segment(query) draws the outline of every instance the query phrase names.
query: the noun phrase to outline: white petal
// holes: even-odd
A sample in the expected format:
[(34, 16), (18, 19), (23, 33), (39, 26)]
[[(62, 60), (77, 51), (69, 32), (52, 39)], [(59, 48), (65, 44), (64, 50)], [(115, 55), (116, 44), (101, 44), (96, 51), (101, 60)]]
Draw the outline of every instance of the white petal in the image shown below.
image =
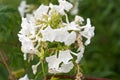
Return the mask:
[(26, 14), (26, 18), (29, 23), (35, 24), (36, 21), (34, 15), (32, 14)]
[(70, 60), (73, 58), (70, 53), (70, 50), (65, 50), (67, 51), (59, 51), (59, 57), (58, 55), (59, 61), (60, 59), (63, 63), (67, 64), (69, 61)]
[(36, 19), (41, 19), (44, 14), (48, 14), (47, 13), (49, 9), (49, 6), (46, 6), (42, 4), (41, 6), (40, 4), (40, 6), (34, 13)]
[(33, 74), (36, 74), (37, 70), (37, 66), (38, 67), (40, 63), (39, 61), (36, 65), (32, 65)]
[[(62, 51), (59, 52), (58, 58), (56, 54), (52, 56), (49, 57), (46, 57), (46, 61), (48, 62), (48, 67), (49, 67), (49, 73), (53, 73), (56, 74), (56, 73), (66, 73), (66, 72), (69, 72), (73, 68), (73, 63), (70, 61), (72, 59), (72, 56), (70, 55), (70, 50)], [(68, 67), (68, 69), (66, 69)], [(65, 68), (66, 70), (64, 70)], [(61, 67), (60, 64), (61, 64)], [(63, 63), (62, 63), (63, 62)], [(69, 67), (68, 66), (69, 66)]]
[(26, 1), (21, 1), (20, 6), (18, 8), (19, 14), (20, 12), (21, 17), (24, 17), (24, 14), (29, 11), (29, 8), (30, 6), (26, 4)]
[(20, 80), (29, 80), (27, 73), (25, 76), (19, 79)]
[(57, 58), (57, 55), (52, 55), (54, 56), (46, 57), (46, 62), (47, 60), (49, 69), (58, 69), (59, 68), (59, 64), (62, 62)]
[(26, 18), (23, 18), (22, 16), (22, 21), (21, 26), (22, 28), (20, 32), (18, 32), (25, 35), (29, 35), (30, 34), (29, 29), (30, 24), (27, 22)]
[(65, 45), (71, 46), (70, 45), (75, 42), (76, 38), (76, 34), (73, 30), (67, 37), (65, 41)]
[(50, 4), (49, 7), (50, 5), (51, 11), (49, 13), (51, 16), (52, 9), (58, 12), (62, 15), (66, 15), (65, 14), (63, 7), (62, 7), (58, 5), (54, 5)]
[(67, 31), (63, 29), (56, 29), (55, 32), (56, 36), (55, 37), (55, 41), (58, 42), (64, 42), (65, 39), (66, 41), (66, 36), (69, 35), (68, 31)]
[(84, 20), (81, 16), (75, 16), (75, 22), (80, 22), (82, 24)]
[(83, 47), (79, 50), (81, 51), (77, 54), (77, 58), (75, 62), (78, 64), (82, 58), (83, 56), (84, 51), (84, 47)]
[(90, 44), (90, 40), (94, 35), (94, 29), (96, 28), (92, 27), (91, 28), (91, 23), (89, 17), (87, 20), (87, 23), (84, 30), (81, 32), (81, 35), (86, 38), (88, 39), (86, 41), (85, 44), (86, 45)]
[(79, 29), (77, 24), (74, 22), (69, 23), (71, 24), (67, 24), (65, 28), (68, 30), (80, 31), (79, 30), (81, 29)]
[(60, 7), (61, 5), (61, 9), (63, 7), (64, 10), (69, 11), (73, 6), (73, 5), (65, 0), (58, 0), (59, 2)]
[(73, 65), (72, 61), (69, 62), (65, 64), (62, 64), (59, 71), (65, 73), (67, 73), (73, 68), (74, 64)]
[(33, 24), (33, 23), (30, 24), (27, 20), (27, 18), (23, 18), (22, 16), (22, 21), (21, 26), (22, 28), (20, 32), (18, 32), (26, 36), (33, 35), (34, 35), (36, 30), (34, 25)]
[(48, 41), (53, 42), (53, 41), (55, 37), (54, 31), (49, 25), (45, 30), (41, 30), (42, 36), (43, 37), (42, 40), (44, 41)]
[(55, 10), (61, 14), (61, 15), (65, 15), (65, 13), (66, 15), (65, 10), (68, 11), (73, 7), (73, 5), (65, 0), (58, 0), (59, 4), (60, 5), (51, 5), (50, 3), (50, 8), (54, 9)]
[(18, 33), (19, 39), (20, 42), (21, 40), (22, 46), (21, 48), (24, 53), (35, 53), (35, 49), (32, 41), (27, 37), (23, 35), (19, 34)]

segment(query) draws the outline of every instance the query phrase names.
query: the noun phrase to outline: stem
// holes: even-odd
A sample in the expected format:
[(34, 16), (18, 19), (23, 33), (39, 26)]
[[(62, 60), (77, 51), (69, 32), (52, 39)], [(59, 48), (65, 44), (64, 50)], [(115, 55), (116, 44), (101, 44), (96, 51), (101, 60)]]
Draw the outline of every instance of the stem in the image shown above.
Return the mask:
[(83, 80), (81, 79), (83, 75), (82, 74), (80, 71), (80, 67), (78, 63), (77, 66), (77, 70), (76, 79), (74, 80)]
[(35, 77), (34, 80), (38, 80), (37, 79), (41, 73), (40, 71)]
[(65, 14), (67, 24), (69, 24), (68, 16), (69, 15)]
[(42, 60), (42, 70), (44, 78), (44, 80), (46, 80), (46, 76), (44, 68), (44, 62)]

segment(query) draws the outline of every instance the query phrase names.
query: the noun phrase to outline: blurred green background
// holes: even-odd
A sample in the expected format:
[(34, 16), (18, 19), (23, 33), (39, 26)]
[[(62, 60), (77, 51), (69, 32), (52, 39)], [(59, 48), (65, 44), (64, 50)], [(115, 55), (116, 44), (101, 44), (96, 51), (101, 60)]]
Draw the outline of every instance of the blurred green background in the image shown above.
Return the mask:
[[(88, 76), (95, 77), (102, 77), (109, 78), (113, 80), (119, 80), (120, 78), (120, 32), (120, 0), (80, 0), (79, 3), (79, 15), (86, 19), (87, 17), (91, 18), (92, 25), (96, 26), (95, 27), (95, 36), (92, 40), (90, 45), (86, 47), (85, 54), (84, 52), (84, 57), (81, 62), (81, 67), (83, 74)], [(12, 77), (12, 73), (16, 73), (19, 74), (25, 70), (22, 68), (26, 68), (26, 63), (23, 59), (22, 53), (20, 49), (21, 49), (20, 43), (18, 40), (18, 39), (17, 35), (20, 29), (21, 22), (21, 18), (18, 11), (18, 7), (21, 1), (22, 0), (0, 0), (0, 80), (7, 80)], [(51, 1), (53, 3), (57, 3), (57, 0), (28, 0), (28, 4), (34, 4), (38, 6), (42, 3), (47, 4)]]

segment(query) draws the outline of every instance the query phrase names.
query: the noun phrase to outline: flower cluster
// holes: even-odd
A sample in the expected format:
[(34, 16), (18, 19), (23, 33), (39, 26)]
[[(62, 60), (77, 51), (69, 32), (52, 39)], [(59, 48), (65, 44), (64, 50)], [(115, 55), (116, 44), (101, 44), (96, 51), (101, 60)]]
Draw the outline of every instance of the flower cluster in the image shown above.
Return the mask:
[[(22, 17), (21, 29), (18, 35), (20, 41), (22, 46), (21, 45), (21, 49), (24, 54), (24, 60), (28, 59), (27, 58), (27, 55), (31, 54), (33, 55), (37, 55), (40, 59), (40, 60), (37, 64), (32, 66), (33, 72), (35, 75), (37, 71), (37, 67), (42, 61), (46, 61), (48, 63), (49, 73), (55, 73), (53, 74), (60, 73), (67, 73), (71, 71), (75, 64), (78, 64), (83, 56), (83, 54), (85, 49), (85, 45), (91, 44), (90, 43), (91, 38), (94, 36), (94, 27), (92, 26), (89, 18), (87, 18), (86, 25), (83, 24), (84, 20), (83, 18), (77, 15), (76, 15), (74, 20), (70, 22), (68, 18), (67, 11), (68, 13), (73, 6), (73, 5), (65, 0), (58, 0), (59, 4), (60, 5), (54, 5), (50, 3), (49, 6), (43, 5), (43, 4), (39, 6), (40, 7), (31, 14), (26, 15), (26, 17)], [(82, 39), (83, 37), (86, 38), (86, 41), (83, 41)]]

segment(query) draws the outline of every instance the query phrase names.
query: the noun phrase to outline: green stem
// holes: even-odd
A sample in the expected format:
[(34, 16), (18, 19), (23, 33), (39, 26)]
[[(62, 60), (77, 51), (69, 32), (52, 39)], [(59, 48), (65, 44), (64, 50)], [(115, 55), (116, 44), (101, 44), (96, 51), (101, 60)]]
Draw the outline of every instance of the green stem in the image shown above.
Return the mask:
[(37, 79), (41, 73), (40, 71), (35, 77), (34, 80), (38, 80)]
[(46, 76), (44, 66), (44, 62), (42, 60), (42, 68), (44, 79), (46, 80)]

